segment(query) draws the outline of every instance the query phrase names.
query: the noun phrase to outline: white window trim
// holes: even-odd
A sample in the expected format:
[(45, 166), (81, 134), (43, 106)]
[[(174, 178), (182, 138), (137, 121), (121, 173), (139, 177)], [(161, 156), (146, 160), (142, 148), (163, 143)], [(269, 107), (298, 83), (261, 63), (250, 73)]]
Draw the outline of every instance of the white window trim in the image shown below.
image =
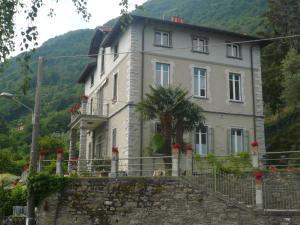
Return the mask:
[[(113, 103), (116, 102), (117, 102), (118, 98), (118, 88), (119, 84), (118, 81), (119, 73), (117, 72), (115, 73), (113, 73), (113, 82), (112, 86), (113, 84), (112, 91), (113, 91), (112, 94), (112, 99)], [(116, 96), (115, 93), (115, 78), (117, 75), (117, 82), (116, 82), (117, 84), (116, 87), (117, 85), (116, 90)]]
[[(205, 100), (209, 102), (213, 101), (212, 100), (212, 97), (210, 91), (210, 81), (211, 71), (211, 67), (207, 66), (198, 65), (192, 64), (190, 64), (190, 68), (191, 82), (191, 96), (193, 96), (193, 98)], [(206, 96), (204, 97), (194, 95), (194, 68), (206, 69)]]
[(153, 77), (153, 82), (154, 86), (157, 86), (156, 79), (156, 63), (167, 64), (169, 64), (169, 73), (168, 80), (169, 84), (168, 84), (169, 86), (173, 84), (172, 83), (173, 79), (172, 80), (174, 73), (173, 75), (174, 71), (175, 63), (172, 61), (167, 61), (159, 60), (154, 58), (154, 59), (151, 60), (152, 65)]
[[(171, 32), (167, 31), (158, 30), (154, 30), (154, 45), (160, 47), (165, 47), (169, 48), (172, 47), (171, 40)], [(163, 40), (164, 34), (167, 34), (168, 36), (168, 45), (164, 45)], [(156, 33), (160, 33), (160, 43), (156, 43)]]
[[(237, 71), (226, 69), (225, 72), (227, 88), (227, 101), (226, 99), (227, 104), (232, 104), (237, 103), (241, 104), (246, 105), (245, 87), (245, 72), (243, 71)], [(230, 73), (232, 73), (239, 74), (241, 79), (240, 80), (240, 92), (241, 100), (234, 100), (230, 99), (230, 87), (229, 83)]]
[[(245, 128), (237, 127), (231, 127), (230, 130), (231, 146), (232, 153), (237, 154), (244, 151), (245, 150), (244, 147), (245, 143), (244, 142), (244, 137), (246, 129)], [(234, 130), (241, 130), (242, 132), (241, 141), (242, 149), (239, 150), (241, 151), (236, 151), (237, 149), (237, 135), (235, 135), (235, 149), (232, 149), (233, 145), (232, 140), (232, 131)]]
[[(208, 38), (196, 35), (192, 35), (192, 51), (198, 53), (202, 53), (207, 54), (209, 53), (208, 44)], [(195, 46), (193, 44), (195, 38), (197, 39), (197, 43), (199, 43), (199, 41), (204, 41), (204, 45), (203, 48), (205, 49), (201, 50), (198, 50), (197, 47), (199, 45)]]
[[(200, 98), (207, 98), (207, 87), (208, 85), (207, 86), (208, 80), (207, 82), (208, 74), (208, 70), (206, 68), (194, 67), (193, 68), (193, 96)], [(201, 69), (199, 70), (204, 69), (206, 71), (205, 76), (205, 95), (203, 96), (201, 96), (201, 90), (200, 86), (201, 82), (200, 76), (201, 78), (201, 74), (198, 73), (197, 78), (198, 76), (198, 89), (199, 95), (196, 95), (194, 92), (195, 88), (194, 75), (195, 77), (194, 71), (195, 73), (195, 69)]]
[[(161, 65), (160, 70), (160, 82), (161, 80), (160, 85), (157, 81), (157, 80), (155, 80), (155, 84), (158, 86), (165, 86), (163, 85), (164, 75), (164, 70), (162, 69), (163, 67), (163, 65), (168, 65), (168, 75), (167, 79), (168, 77), (167, 81), (168, 85), (166, 86), (169, 87), (170, 85), (170, 64), (163, 63), (157, 62), (156, 65), (156, 67), (158, 63), (159, 64)], [(157, 74), (157, 69), (156, 72)], [(156, 79), (156, 75), (155, 78)]]
[[(229, 74), (229, 78), (228, 82), (231, 83), (232, 81), (233, 85), (232, 84), (233, 91), (232, 89), (233, 93), (233, 98), (230, 98), (231, 101), (242, 102), (243, 98), (242, 100), (242, 86), (241, 81), (242, 83), (241, 79), (242, 80), (241, 74), (233, 73), (230, 72)], [(237, 77), (239, 78), (238, 81), (239, 93), (239, 97), (237, 100), (236, 95), (236, 87), (235, 82), (236, 82), (235, 78)], [(232, 75), (234, 79), (230, 79), (230, 76)], [(230, 84), (229, 87), (230, 89)], [(230, 90), (229, 91), (230, 93)]]
[[(238, 59), (242, 59), (242, 49), (241, 44), (229, 43), (227, 43), (226, 46), (226, 53), (227, 57), (232, 58)], [(236, 56), (234, 56), (234, 46), (237, 46), (238, 50), (238, 55)], [(228, 51), (228, 47), (230, 46), (230, 51)]]
[[(201, 145), (202, 138), (201, 134), (202, 134), (201, 132), (197, 132), (197, 129), (195, 129), (193, 133), (194, 133), (194, 143), (196, 154), (198, 154), (202, 156), (206, 156), (209, 152), (209, 137), (208, 132), (210, 127), (208, 125), (204, 124), (204, 126), (206, 129), (206, 148), (207, 154), (202, 154), (198, 153), (201, 152), (202, 152)], [(199, 139), (199, 152), (198, 151), (196, 148), (196, 143), (195, 136), (198, 135)]]

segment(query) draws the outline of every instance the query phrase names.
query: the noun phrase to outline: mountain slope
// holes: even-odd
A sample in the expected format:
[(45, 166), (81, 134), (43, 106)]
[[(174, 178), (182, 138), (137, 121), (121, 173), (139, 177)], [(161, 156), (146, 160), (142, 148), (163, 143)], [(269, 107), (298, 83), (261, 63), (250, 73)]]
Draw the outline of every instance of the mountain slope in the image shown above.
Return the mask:
[(167, 19), (171, 16), (175, 15), (183, 17), (187, 23), (197, 24), (210, 27), (219, 28), (242, 33), (255, 34), (261, 21), (260, 16), (265, 12), (267, 5), (267, 0), (150, 0), (144, 4), (142, 10), (136, 10), (134, 14)]

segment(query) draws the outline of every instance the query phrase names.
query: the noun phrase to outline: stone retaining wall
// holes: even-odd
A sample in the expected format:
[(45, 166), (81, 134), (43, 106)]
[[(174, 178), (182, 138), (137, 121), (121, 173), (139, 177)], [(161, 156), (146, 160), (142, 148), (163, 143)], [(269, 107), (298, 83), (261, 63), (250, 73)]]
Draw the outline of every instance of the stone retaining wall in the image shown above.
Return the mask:
[(179, 178), (123, 178), (119, 179), (99, 178), (97, 179), (80, 179), (72, 181), (68, 184), (63, 192), (55, 194), (47, 198), (39, 205), (38, 212), (38, 225), (90, 225), (94, 224), (109, 225), (217, 225), (300, 225), (300, 215), (265, 213), (244, 209), (224, 201), (216, 196), (194, 188), (187, 183), (182, 182)]

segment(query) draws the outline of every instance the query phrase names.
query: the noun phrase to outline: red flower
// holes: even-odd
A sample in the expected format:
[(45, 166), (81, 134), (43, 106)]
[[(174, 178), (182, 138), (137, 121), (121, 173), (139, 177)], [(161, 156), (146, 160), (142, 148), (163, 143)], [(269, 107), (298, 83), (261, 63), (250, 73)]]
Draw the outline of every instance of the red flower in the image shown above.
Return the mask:
[(194, 149), (190, 146), (189, 146), (185, 149), (188, 151), (192, 151)]
[(250, 143), (252, 147), (257, 147), (258, 146), (258, 142), (257, 141), (253, 141)]
[(297, 171), (294, 169), (296, 168), (289, 166), (288, 166), (287, 171), (288, 172), (292, 173)]
[(174, 143), (172, 147), (175, 148), (180, 148), (181, 146), (181, 144), (177, 143), (175, 145)]
[(64, 149), (62, 148), (58, 148), (60, 149), (56, 149), (55, 152), (58, 153), (63, 153), (64, 151)]
[(263, 173), (259, 171), (257, 172), (255, 172), (255, 176), (256, 180), (260, 180), (263, 176)]

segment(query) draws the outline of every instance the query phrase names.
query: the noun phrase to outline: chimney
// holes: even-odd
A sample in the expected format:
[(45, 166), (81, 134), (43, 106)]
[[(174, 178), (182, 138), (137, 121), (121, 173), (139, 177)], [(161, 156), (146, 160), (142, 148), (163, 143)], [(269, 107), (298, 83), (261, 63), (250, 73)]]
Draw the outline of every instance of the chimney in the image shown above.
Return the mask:
[(176, 16), (172, 16), (171, 19), (172, 22), (182, 24), (184, 23), (184, 18), (182, 17)]

